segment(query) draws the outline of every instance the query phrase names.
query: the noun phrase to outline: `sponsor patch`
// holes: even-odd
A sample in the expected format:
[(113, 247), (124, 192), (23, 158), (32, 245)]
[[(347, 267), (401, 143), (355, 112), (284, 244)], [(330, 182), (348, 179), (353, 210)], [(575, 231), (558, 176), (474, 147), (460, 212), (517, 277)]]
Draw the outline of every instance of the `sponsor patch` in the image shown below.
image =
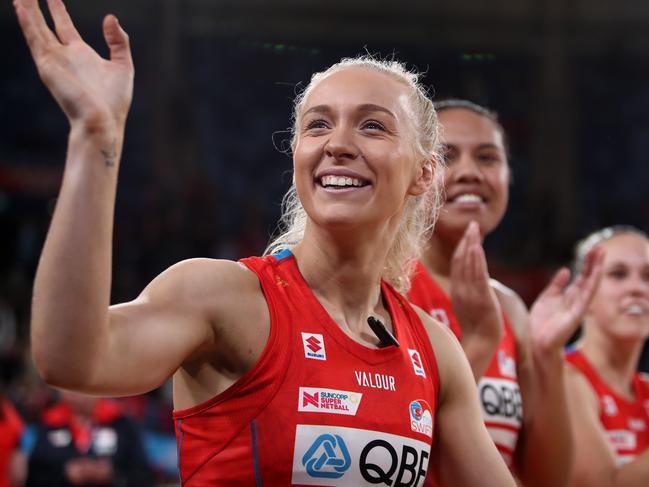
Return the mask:
[(636, 449), (637, 445), (636, 437), (635, 433), (629, 431), (623, 430), (608, 430), (607, 433), (612, 445), (614, 449), (619, 450), (632, 450)]
[(306, 387), (300, 387), (299, 392), (298, 412), (316, 412), (347, 415), (355, 416), (362, 398), (362, 393), (358, 393), (338, 390)]
[(484, 377), (479, 381), (478, 388), (478, 393), (482, 411), (483, 418), (486, 423), (509, 426), (509, 427), (520, 428), (522, 423), (523, 409), (519, 386), (517, 382), (506, 379), (497, 379), (489, 377)]
[(318, 360), (326, 360), (326, 354), (324, 340), (322, 335), (318, 334), (301, 332), (304, 349), (305, 357)]
[(612, 396), (608, 395), (603, 395), (601, 400), (603, 409), (605, 415), (610, 416), (616, 416), (618, 413), (618, 408), (615, 400)]
[(426, 375), (420, 355), (418, 351), (413, 349), (408, 349), (409, 354), (412, 362), (415, 374), (422, 377), (426, 378)]
[(430, 444), (425, 442), (402, 436), (362, 429), (315, 425), (297, 425), (293, 461), (292, 483), (300, 485), (314, 485), (339, 487), (371, 484), (378, 485), (422, 487), (426, 475), (430, 453)]
[(642, 432), (646, 431), (647, 427), (646, 423), (643, 419), (639, 418), (629, 418), (628, 422), (630, 430)]
[(427, 401), (419, 399), (411, 402), (409, 406), (410, 425), (412, 430), (432, 438), (433, 424), (433, 419), (430, 406)]
[(500, 373), (505, 377), (515, 379), (517, 376), (516, 364), (515, 360), (504, 351), (500, 350), (497, 354), (497, 360)]
[(431, 317), (440, 322), (445, 326), (450, 329), (450, 321), (447, 314), (445, 309), (441, 308), (434, 308), (430, 310), (430, 313)]

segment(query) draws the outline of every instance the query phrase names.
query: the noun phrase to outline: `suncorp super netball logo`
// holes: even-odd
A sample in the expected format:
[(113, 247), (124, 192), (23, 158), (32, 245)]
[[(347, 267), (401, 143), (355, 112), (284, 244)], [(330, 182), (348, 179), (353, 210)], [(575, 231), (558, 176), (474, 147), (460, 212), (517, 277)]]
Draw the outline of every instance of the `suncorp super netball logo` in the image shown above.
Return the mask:
[(344, 391), (328, 389), (300, 387), (299, 392), (298, 412), (316, 412), (347, 415), (355, 416), (362, 398), (362, 393)]
[(410, 422), (412, 430), (432, 438), (433, 424), (433, 419), (430, 406), (426, 401), (419, 399), (411, 402), (409, 408)]

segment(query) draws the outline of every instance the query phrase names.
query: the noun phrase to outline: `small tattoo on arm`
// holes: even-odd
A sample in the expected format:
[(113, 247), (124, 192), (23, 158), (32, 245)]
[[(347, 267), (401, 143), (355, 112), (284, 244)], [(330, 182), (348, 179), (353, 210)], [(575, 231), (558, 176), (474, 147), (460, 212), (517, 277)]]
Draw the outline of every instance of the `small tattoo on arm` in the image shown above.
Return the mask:
[(104, 162), (106, 167), (114, 167), (117, 159), (116, 139), (112, 141), (109, 147), (105, 149), (101, 149), (100, 151), (104, 158)]

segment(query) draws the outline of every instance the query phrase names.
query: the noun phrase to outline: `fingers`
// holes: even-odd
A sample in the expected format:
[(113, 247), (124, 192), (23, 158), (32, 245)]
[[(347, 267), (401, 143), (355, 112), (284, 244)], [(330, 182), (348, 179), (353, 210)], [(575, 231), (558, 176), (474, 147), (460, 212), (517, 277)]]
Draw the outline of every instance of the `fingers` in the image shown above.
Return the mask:
[(452, 280), (474, 283), (478, 282), (483, 283), (488, 282), (488, 273), (485, 254), (482, 246), (479, 228), (477, 222), (471, 222), (468, 226), (464, 234), (453, 255), (451, 270), (451, 276)]
[(38, 0), (14, 0), (14, 6), (18, 21), (32, 55), (35, 59), (48, 49), (49, 45), (58, 41), (47, 25), (38, 4)]
[(570, 279), (570, 272), (568, 268), (562, 266), (555, 274), (546, 288), (544, 292), (552, 290), (552, 291), (561, 292), (565, 287), (568, 283)]
[(107, 15), (103, 22), (103, 27), (104, 37), (110, 50), (110, 59), (121, 64), (132, 66), (132, 59), (129, 38), (125, 31), (121, 27), (117, 19), (114, 15)]
[(62, 0), (47, 0), (48, 6), (54, 23), (57, 36), (61, 43), (66, 44), (74, 40), (80, 39), (80, 36), (73, 23)]

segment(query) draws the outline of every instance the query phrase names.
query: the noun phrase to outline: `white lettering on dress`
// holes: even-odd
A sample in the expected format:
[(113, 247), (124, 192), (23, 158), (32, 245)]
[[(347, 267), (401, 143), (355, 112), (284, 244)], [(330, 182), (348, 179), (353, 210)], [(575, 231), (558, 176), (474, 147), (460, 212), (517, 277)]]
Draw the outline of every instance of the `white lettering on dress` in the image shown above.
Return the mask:
[(364, 371), (355, 371), (355, 376), (359, 386), (392, 391), (396, 391), (395, 380), (394, 376), (377, 373), (372, 374)]

